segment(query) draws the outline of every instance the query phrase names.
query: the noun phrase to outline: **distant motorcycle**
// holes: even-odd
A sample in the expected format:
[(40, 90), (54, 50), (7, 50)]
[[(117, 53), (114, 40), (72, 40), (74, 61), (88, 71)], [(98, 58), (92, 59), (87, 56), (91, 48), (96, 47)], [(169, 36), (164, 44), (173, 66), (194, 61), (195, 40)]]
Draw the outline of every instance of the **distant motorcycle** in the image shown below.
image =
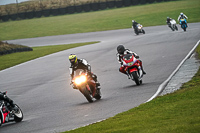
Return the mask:
[(185, 32), (187, 27), (187, 23), (186, 19), (180, 19), (180, 22), (179, 22), (181, 26), (181, 27)]
[(138, 35), (140, 34), (138, 33), (142, 33), (145, 34), (145, 32), (142, 25), (141, 24), (137, 24), (136, 28), (134, 30), (137, 36)]
[(134, 82), (138, 85), (142, 84), (143, 71), (142, 70), (139, 61), (138, 63), (138, 59), (135, 58), (133, 54), (125, 54), (127, 55), (123, 56), (122, 60), (124, 68), (124, 69), (129, 76), (130, 76), (133, 81), (136, 81)]
[(178, 26), (177, 28), (176, 22), (173, 18), (168, 25), (171, 29), (173, 31), (177, 30), (178, 32)]
[[(5, 123), (7, 123), (13, 121), (17, 122), (21, 122), (23, 118), (23, 114), (21, 109), (20, 108), (16, 103), (15, 106), (15, 110), (11, 110), (11, 107), (9, 103), (3, 100), (0, 100), (0, 126)], [(3, 93), (5, 96), (7, 92), (3, 92)]]
[(78, 70), (74, 71), (74, 80), (73, 78), (72, 82), (76, 87), (86, 98), (90, 103), (94, 101), (94, 98), (98, 100), (101, 99), (101, 94), (100, 90), (98, 90), (96, 86), (96, 82), (92, 79), (92, 77), (87, 74), (88, 73), (83, 71), (85, 70), (80, 69), (76, 69)]

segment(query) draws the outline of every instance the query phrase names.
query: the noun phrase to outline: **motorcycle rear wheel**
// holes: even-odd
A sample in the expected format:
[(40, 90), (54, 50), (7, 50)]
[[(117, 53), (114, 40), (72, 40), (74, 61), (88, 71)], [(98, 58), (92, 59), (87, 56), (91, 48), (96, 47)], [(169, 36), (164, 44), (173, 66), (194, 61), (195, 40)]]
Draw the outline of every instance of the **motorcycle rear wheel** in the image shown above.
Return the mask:
[(98, 100), (101, 99), (101, 94), (100, 89), (98, 93), (97, 91), (97, 94), (93, 97)]
[(2, 117), (0, 115), (0, 128), (2, 124)]
[(23, 118), (23, 113), (19, 106), (17, 105), (15, 103), (15, 107), (16, 105), (18, 109), (18, 111), (14, 113), (14, 121), (17, 122), (21, 122)]

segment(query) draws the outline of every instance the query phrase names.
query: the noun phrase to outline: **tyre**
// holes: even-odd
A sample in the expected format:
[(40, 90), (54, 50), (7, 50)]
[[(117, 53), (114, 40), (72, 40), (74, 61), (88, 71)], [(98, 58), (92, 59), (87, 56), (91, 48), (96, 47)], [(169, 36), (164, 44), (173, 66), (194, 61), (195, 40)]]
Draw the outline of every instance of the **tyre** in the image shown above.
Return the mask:
[(174, 31), (174, 29), (175, 28), (171, 27), (171, 30)]
[(175, 27), (175, 28), (178, 32), (178, 27), (176, 26)]
[(186, 31), (186, 27), (184, 27), (184, 31)]
[(92, 93), (91, 95), (90, 92), (85, 88), (81, 91), (82, 93), (86, 98), (88, 101), (88, 102), (92, 103), (93, 101)]
[(2, 124), (2, 116), (0, 116), (0, 127)]
[(146, 31), (142, 30), (143, 34), (145, 34), (145, 32)]
[(15, 112), (14, 115), (14, 121), (17, 122), (21, 122), (23, 118), (23, 113), (21, 109), (20, 109), (18, 105), (15, 104), (15, 105), (18, 109), (19, 110)]
[(100, 89), (95, 96), (94, 98), (97, 100), (101, 99), (101, 94)]
[(131, 73), (133, 77), (136, 84), (139, 85), (140, 85), (139, 76), (138, 77), (138, 72), (134, 71), (136, 72), (133, 72)]
[(135, 31), (136, 35), (139, 35), (139, 33), (136, 29)]

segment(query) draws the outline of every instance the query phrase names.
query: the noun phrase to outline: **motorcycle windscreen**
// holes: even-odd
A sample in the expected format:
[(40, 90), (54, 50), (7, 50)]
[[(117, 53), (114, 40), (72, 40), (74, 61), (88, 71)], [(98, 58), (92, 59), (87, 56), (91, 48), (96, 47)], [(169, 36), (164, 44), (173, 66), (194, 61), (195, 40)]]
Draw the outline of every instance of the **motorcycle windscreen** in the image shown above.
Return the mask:
[(84, 73), (84, 70), (82, 69), (78, 69), (74, 71), (74, 77), (78, 76)]

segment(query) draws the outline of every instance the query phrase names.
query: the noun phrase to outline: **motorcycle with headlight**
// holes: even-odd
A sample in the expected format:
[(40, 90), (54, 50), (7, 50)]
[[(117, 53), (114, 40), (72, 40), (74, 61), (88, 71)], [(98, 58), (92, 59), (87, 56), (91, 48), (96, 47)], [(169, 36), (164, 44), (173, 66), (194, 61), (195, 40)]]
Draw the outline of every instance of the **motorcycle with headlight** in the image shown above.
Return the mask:
[(180, 19), (179, 24), (180, 24), (182, 29), (183, 29), (185, 32), (187, 27), (187, 23), (186, 19)]
[[(17, 122), (21, 122), (23, 118), (23, 114), (21, 109), (20, 108), (17, 104), (13, 104), (15, 105), (15, 110), (12, 110), (10, 104), (7, 102), (3, 100), (0, 100), (0, 126), (5, 123), (11, 122), (13, 121)], [(3, 92), (3, 93), (5, 96), (7, 92)]]
[(98, 100), (101, 99), (101, 93), (99, 89), (97, 89), (96, 84), (96, 83), (88, 73), (81, 69), (78, 69), (74, 71), (74, 77), (72, 81), (72, 83), (75, 87), (77, 89), (83, 94), (90, 103), (94, 101), (94, 99)]
[(136, 28), (134, 30), (137, 36), (138, 35), (140, 34), (138, 33), (142, 33), (145, 34), (145, 32), (142, 25), (141, 24), (137, 24)]
[(122, 60), (125, 72), (127, 73), (128, 76), (129, 74), (129, 78), (130, 76), (132, 80), (135, 81), (136, 84), (138, 85), (142, 84), (143, 71), (142, 71), (138, 58), (137, 60), (133, 54), (125, 54), (127, 55), (123, 56)]

